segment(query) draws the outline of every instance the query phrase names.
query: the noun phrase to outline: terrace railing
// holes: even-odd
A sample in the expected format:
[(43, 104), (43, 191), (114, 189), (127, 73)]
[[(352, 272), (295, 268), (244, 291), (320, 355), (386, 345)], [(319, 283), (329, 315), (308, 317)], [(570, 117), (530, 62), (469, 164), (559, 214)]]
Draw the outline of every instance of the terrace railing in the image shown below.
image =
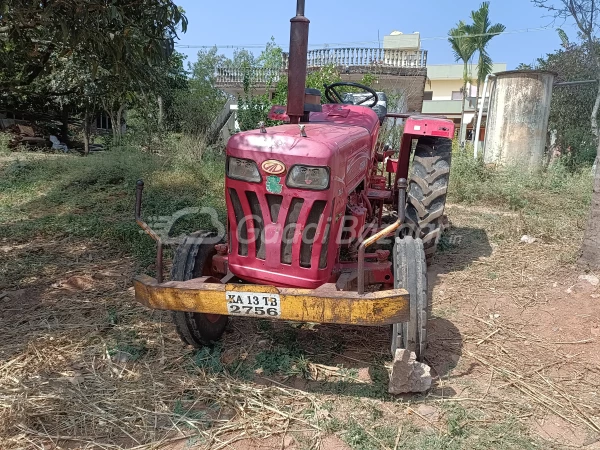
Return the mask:
[[(309, 50), (307, 54), (307, 65), (309, 70), (332, 65), (347, 68), (355, 67), (359, 69), (365, 67), (407, 68), (425, 68), (427, 61), (427, 50), (399, 50), (376, 48), (328, 48), (326, 49)], [(288, 55), (283, 53), (282, 69), (262, 68), (253, 68), (249, 71), (245, 69), (232, 67), (221, 67), (216, 70), (216, 83), (221, 86), (242, 84), (248, 75), (253, 84), (273, 85), (277, 83), (288, 67)]]
[(246, 69), (230, 67), (220, 67), (222, 68), (217, 68), (216, 79), (217, 84), (223, 85), (238, 84), (244, 82), (245, 77), (250, 77), (250, 81), (254, 84), (274, 84), (278, 82), (282, 74), (282, 70), (269, 68), (258, 68)]
[(308, 51), (308, 68), (332, 65), (347, 67), (376, 65), (381, 66), (403, 68), (426, 68), (427, 50), (394, 50), (378, 48), (328, 48)]

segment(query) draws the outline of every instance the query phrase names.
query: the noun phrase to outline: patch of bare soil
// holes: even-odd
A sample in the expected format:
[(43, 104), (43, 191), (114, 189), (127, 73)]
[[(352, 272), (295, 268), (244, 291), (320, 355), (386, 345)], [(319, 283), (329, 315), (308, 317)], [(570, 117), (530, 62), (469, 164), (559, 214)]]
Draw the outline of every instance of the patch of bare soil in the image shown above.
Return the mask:
[(457, 365), (447, 377), (440, 377), (437, 389), (430, 398), (450, 399), (467, 404), (476, 404), (492, 418), (504, 416), (518, 418), (542, 438), (560, 447), (570, 446), (591, 448), (600, 438), (600, 402), (599, 355), (600, 293), (594, 274), (584, 274), (581, 268), (565, 261), (565, 254), (576, 254), (573, 241), (554, 242), (537, 239), (532, 245), (521, 242), (516, 232), (513, 239), (489, 243), (489, 251), (482, 251), (488, 244), (477, 237), (477, 218), (464, 211), (464, 215), (454, 214), (450, 236), (460, 235), (464, 240), (438, 257), (438, 263), (431, 271), (434, 312), (456, 324), (458, 330), (450, 331), (434, 319), (431, 324), (431, 339), (427, 357), (433, 368), (445, 371), (448, 366)]
[(479, 413), (463, 422), (489, 424), (511, 421), (525, 426), (551, 448), (597, 448), (600, 428), (599, 368), (600, 290), (589, 281), (578, 278), (584, 273), (565, 257), (573, 243), (539, 240), (531, 244), (520, 243), (519, 218), (507, 215), (474, 214), (465, 209), (452, 210), (448, 245), (439, 255), (429, 274), (433, 307), (426, 358), (437, 378), (428, 395), (388, 397), (389, 333), (387, 327), (301, 326), (234, 318), (219, 348), (198, 352), (182, 345), (166, 312), (150, 311), (134, 303), (130, 281), (136, 269), (135, 261), (93, 241), (33, 240), (25, 245), (4, 241), (0, 250), (15, 262), (0, 289), (0, 445), (1, 449), (32, 448), (239, 449), (269, 448), (330, 450), (350, 448), (345, 442), (350, 425), (380, 443), (382, 426), (391, 428), (391, 443), (402, 449), (407, 422), (424, 432), (448, 433), (448, 405), (459, 405)]

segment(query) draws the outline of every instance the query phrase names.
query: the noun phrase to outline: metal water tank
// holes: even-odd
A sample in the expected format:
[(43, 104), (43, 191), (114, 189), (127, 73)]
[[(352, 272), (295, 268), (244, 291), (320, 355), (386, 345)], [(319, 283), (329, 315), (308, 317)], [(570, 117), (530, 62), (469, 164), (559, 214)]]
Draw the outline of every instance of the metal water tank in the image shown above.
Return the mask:
[(497, 73), (495, 79), (495, 85), (489, 104), (486, 126), (484, 159), (485, 163), (493, 163), (501, 165), (519, 164), (533, 171), (541, 167), (545, 148), (552, 91), (555, 74), (547, 71), (507, 71)]

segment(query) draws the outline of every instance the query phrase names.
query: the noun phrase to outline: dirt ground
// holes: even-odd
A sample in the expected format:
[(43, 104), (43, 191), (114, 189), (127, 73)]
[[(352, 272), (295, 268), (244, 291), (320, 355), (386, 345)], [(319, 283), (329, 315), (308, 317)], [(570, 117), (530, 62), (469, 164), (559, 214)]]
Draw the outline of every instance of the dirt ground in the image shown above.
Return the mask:
[(574, 248), (576, 240), (538, 237), (532, 244), (520, 242), (522, 218), (510, 212), (451, 205), (446, 209), (452, 225), (428, 275), (433, 308), (426, 359), (436, 377), (431, 391), (423, 395), (392, 397), (386, 393), (389, 362), (388, 329), (332, 326), (299, 326), (234, 318), (221, 346), (196, 352), (180, 343), (167, 312), (149, 311), (134, 302), (131, 285), (136, 265), (133, 259), (96, 240), (38, 238), (23, 242), (0, 239), (0, 259), (5, 260), (7, 278), (0, 282), (0, 448), (75, 449), (80, 448), (252, 449), (489, 448), (573, 448), (600, 449), (600, 309), (598, 280), (573, 264), (564, 249)]

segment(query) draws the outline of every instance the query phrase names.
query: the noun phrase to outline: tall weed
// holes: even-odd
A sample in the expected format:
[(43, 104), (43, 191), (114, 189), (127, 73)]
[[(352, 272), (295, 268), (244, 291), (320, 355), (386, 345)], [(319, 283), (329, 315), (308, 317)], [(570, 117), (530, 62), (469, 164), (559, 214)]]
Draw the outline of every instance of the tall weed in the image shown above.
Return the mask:
[[(0, 239), (4, 237), (23, 241), (39, 236), (50, 238), (70, 236), (102, 239), (118, 249), (135, 255), (142, 263), (151, 262), (154, 251), (154, 243), (140, 231), (133, 218), (136, 181), (142, 177), (146, 183), (143, 204), (143, 214), (149, 221), (151, 217), (168, 216), (184, 208), (209, 206), (214, 208), (224, 221), (223, 175), (224, 171), (224, 158), (206, 154), (203, 161), (195, 161), (191, 157), (187, 165), (178, 165), (176, 158), (167, 158), (131, 149), (125, 151), (114, 151), (91, 155), (85, 158), (68, 155), (52, 155), (45, 157), (33, 157), (38, 155), (21, 154), (21, 159), (0, 163)], [(173, 232), (184, 233), (210, 227), (210, 220), (205, 217), (192, 216), (182, 218)]]
[(10, 136), (6, 133), (0, 132), (0, 154), (5, 154), (10, 153), (10, 149), (8, 145), (10, 140)]
[(449, 192), (449, 198), (452, 202), (472, 204), (477, 203), (505, 207), (516, 211), (534, 207), (538, 208), (552, 203), (563, 202), (576, 205), (577, 209), (586, 208), (590, 201), (592, 176), (590, 167), (583, 167), (574, 171), (570, 170), (568, 166), (560, 161), (553, 164), (545, 171), (530, 172), (518, 166), (511, 166), (503, 168), (498, 168), (484, 165), (482, 158), (474, 159), (471, 153), (459, 150), (453, 153)]

